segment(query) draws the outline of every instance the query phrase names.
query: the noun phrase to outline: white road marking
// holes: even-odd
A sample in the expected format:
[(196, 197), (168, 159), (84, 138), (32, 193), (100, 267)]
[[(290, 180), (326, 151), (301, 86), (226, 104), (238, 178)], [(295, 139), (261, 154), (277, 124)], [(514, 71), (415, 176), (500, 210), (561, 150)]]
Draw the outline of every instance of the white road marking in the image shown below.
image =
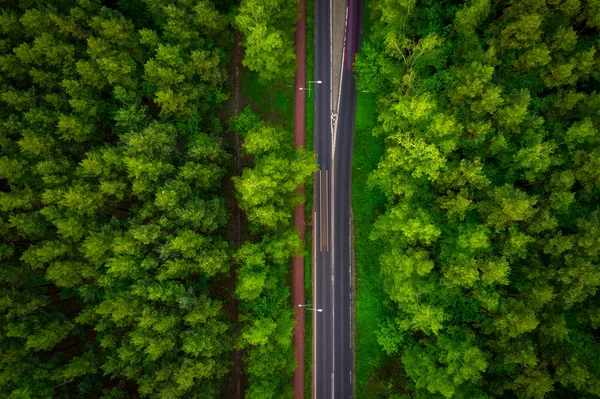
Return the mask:
[(338, 111), (339, 113), (340, 104), (342, 83), (344, 66), (345, 64), (345, 60), (346, 52), (345, 54), (346, 46), (346, 42), (348, 30), (348, 3), (346, 3), (345, 21), (344, 36), (343, 46), (342, 61), (340, 71), (340, 82), (338, 96)]
[(332, 102), (332, 91), (333, 73), (333, 68), (331, 68), (333, 64), (333, 21), (332, 23), (333, 15), (333, 8), (332, 1), (334, 0), (330, 0), (329, 4), (330, 8), (330, 25), (329, 23), (330, 29), (330, 108), (331, 106)]
[(331, 367), (331, 380), (332, 378), (331, 387), (331, 396), (333, 399), (333, 386), (334, 384), (333, 379), (333, 375), (335, 372), (335, 264), (331, 261), (331, 336), (332, 346)]
[(343, 73), (345, 62), (345, 58), (346, 54), (345, 52), (346, 46), (346, 42), (348, 26), (348, 6), (346, 2), (345, 20), (344, 35), (342, 56), (342, 60), (340, 68), (340, 72), (337, 103), (337, 108), (332, 111), (332, 115), (335, 114), (336, 116), (336, 122), (334, 127), (332, 131), (333, 141), (334, 145), (332, 147), (332, 162), (335, 157), (335, 144), (337, 140), (337, 127), (338, 125), (337, 120), (337, 116), (340, 112), (340, 107), (343, 78)]
[[(318, 309), (317, 296), (317, 289), (316, 256), (316, 211), (313, 211), (313, 246), (312, 244), (313, 252), (313, 266), (312, 275), (313, 283), (312, 302)], [(313, 395), (313, 399), (316, 399), (317, 374), (316, 369), (317, 362), (316, 361), (316, 339), (317, 323), (317, 319), (316, 315), (313, 315), (313, 343), (312, 341), (313, 349), (313, 390), (312, 388)]]
[[(332, 272), (332, 333), (332, 341), (333, 342), (332, 349), (332, 363), (331, 386), (331, 398), (334, 399), (335, 385), (334, 379), (335, 365), (334, 358), (335, 360), (335, 294), (333, 282), (334, 282), (334, 266), (333, 262), (334, 246), (335, 241), (332, 240), (332, 250), (331, 254), (332, 258), (331, 266)], [(332, 0), (329, 3), (330, 8), (329, 12), (330, 16), (330, 112), (331, 114), (332, 101), (333, 91), (332, 93), (333, 73), (333, 28), (333, 24), (332, 20), (333, 16), (333, 11)], [(335, 145), (335, 135), (332, 139), (332, 162), (331, 164), (332, 168), (332, 187), (336, 187), (334, 185), (334, 168), (333, 157)], [(332, 206), (332, 238), (334, 235), (334, 223), (333, 223), (335, 216), (334, 207)], [(332, 191), (332, 204), (334, 203), (334, 195)], [(334, 134), (333, 127), (330, 134)]]
[[(331, 264), (332, 308), (332, 343), (333, 341), (332, 350), (332, 371), (335, 372), (335, 303), (335, 190), (332, 190), (331, 197), (332, 222), (331, 237), (332, 244), (331, 247), (332, 248), (331, 255)], [(336, 164), (332, 163), (332, 187), (335, 187), (335, 165)], [(332, 398), (334, 397), (333, 395), (334, 385), (333, 387), (334, 382), (332, 380)]]
[(323, 213), (322, 204), (323, 206), (322, 195), (322, 170), (319, 170), (319, 210), (320, 208), (319, 217), (319, 249), (321, 253), (323, 245), (322, 243), (323, 235), (323, 226), (322, 221)]
[(335, 150), (337, 139), (337, 113), (336, 113), (332, 111), (330, 114), (330, 122), (331, 130), (332, 142), (331, 159), (332, 165), (335, 157)]
[(331, 398), (333, 399), (334, 397), (334, 372), (332, 372), (331, 375)]
[(335, 150), (335, 136), (336, 116), (334, 119), (334, 114), (333, 105), (332, 101), (333, 101), (333, 44), (333, 21), (332, 23), (333, 15), (333, 9), (332, 0), (330, 0), (330, 120), (332, 141), (331, 156), (333, 162)]
[(326, 242), (326, 252), (330, 251), (329, 250), (329, 197), (329, 177), (328, 170), (326, 170), (326, 235), (325, 233), (326, 237), (325, 244)]

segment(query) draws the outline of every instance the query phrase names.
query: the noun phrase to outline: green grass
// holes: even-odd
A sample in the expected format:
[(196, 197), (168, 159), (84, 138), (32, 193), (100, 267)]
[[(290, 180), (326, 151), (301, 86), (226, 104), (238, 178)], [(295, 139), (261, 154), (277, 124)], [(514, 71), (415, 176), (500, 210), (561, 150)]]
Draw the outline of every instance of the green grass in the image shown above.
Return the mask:
[(293, 132), (294, 102), (294, 94), (293, 81), (274, 83), (267, 85), (260, 84), (257, 73), (245, 69), (241, 81), (241, 89), (245, 96), (245, 100), (242, 104), (242, 110), (247, 105), (251, 105), (254, 111), (261, 115), (261, 118), (272, 123), (281, 125), (286, 129)]
[[(312, 179), (306, 187), (306, 212), (305, 216), (307, 223), (306, 239), (305, 244), (307, 250), (305, 257), (305, 297), (308, 304), (312, 299), (312, 230), (307, 222), (311, 220), (312, 215), (313, 199)], [(312, 396), (312, 323), (313, 312), (306, 312), (305, 327), (305, 398), (310, 399)], [(307, 80), (312, 80), (314, 68), (313, 33), (314, 20), (313, 9), (313, 0), (307, 0), (307, 7), (306, 11), (307, 21), (307, 49), (306, 70)], [(312, 150), (314, 139), (314, 97), (306, 97), (306, 137), (305, 148)]]
[(384, 151), (384, 142), (382, 138), (373, 136), (371, 132), (376, 123), (376, 98), (372, 93), (358, 93), (353, 154), (352, 208), (353, 206), (356, 262), (356, 365), (356, 390), (358, 398), (370, 398), (367, 388), (368, 383), (383, 365), (386, 355), (376, 340), (376, 332), (379, 322), (385, 314), (384, 299), (380, 270), (379, 257), (382, 251), (382, 246), (379, 242), (368, 239), (378, 214), (382, 213), (386, 197), (379, 191), (367, 188), (368, 175), (375, 169)]

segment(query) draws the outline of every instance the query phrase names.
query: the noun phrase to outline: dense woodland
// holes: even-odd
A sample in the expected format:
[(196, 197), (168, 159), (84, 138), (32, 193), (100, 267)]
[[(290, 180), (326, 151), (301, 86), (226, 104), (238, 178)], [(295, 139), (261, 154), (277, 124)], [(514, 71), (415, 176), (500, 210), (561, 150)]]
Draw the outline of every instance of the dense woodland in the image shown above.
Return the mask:
[[(317, 167), (311, 152), (294, 149), (291, 133), (250, 106), (232, 115), (232, 56), (237, 31), (245, 51), (242, 64), (264, 84), (283, 87), (293, 79), (295, 1), (279, 0), (25, 0), (1, 3), (0, 16), (0, 396), (10, 398), (230, 398), (238, 376), (247, 398), (286, 398), (291, 396), (293, 307), (290, 302), (290, 257), (303, 250), (292, 222), (292, 210), (301, 200), (295, 187), (308, 181)], [(370, 189), (384, 192), (388, 201), (370, 237), (384, 244), (380, 260), (387, 314), (378, 327), (378, 339), (396, 373), (374, 397), (455, 398), (600, 397), (600, 72), (600, 2), (572, 0), (370, 1), (366, 4), (372, 23), (355, 66), (359, 88), (378, 96), (378, 126), (372, 133), (385, 139), (386, 151), (370, 180)], [(242, 137), (241, 153), (235, 148), (235, 133)], [(242, 209), (241, 226), (232, 215)]]
[[(290, 133), (248, 110), (240, 116), (227, 115), (222, 105), (231, 98), (232, 80), (228, 73), (236, 28), (249, 48), (243, 64), (262, 71), (266, 56), (282, 62), (270, 70), (269, 81), (285, 82), (293, 62), (293, 26), (297, 3), (285, 1), (260, 2), (264, 16), (252, 19), (257, 12), (256, 1), (187, 0), (49, 1), (25, 0), (1, 3), (0, 12), (0, 396), (4, 398), (204, 398), (231, 397), (234, 353), (242, 353), (243, 387), (248, 398), (288, 397), (294, 364), (291, 338), (293, 324), (289, 285), (290, 257), (302, 248), (291, 222), (292, 209), (300, 200), (294, 188), (307, 180), (316, 166), (312, 154), (294, 150)], [(244, 212), (242, 245), (238, 248), (227, 228), (234, 196)], [(245, 158), (243, 173), (235, 177), (233, 142), (225, 133), (232, 128), (243, 135)], [(261, 46), (259, 54), (248, 45)]]
[(368, 8), (372, 24), (356, 64), (359, 89), (375, 92), (378, 97), (378, 126), (372, 133), (385, 139), (386, 151), (370, 179), (371, 189), (384, 191), (388, 201), (383, 215), (377, 217), (371, 238), (385, 244), (380, 263), (389, 316), (379, 325), (378, 340), (401, 375), (386, 381), (388, 390), (379, 397), (448, 398), (590, 398), (600, 396), (600, 133), (600, 3), (596, 0), (399, 1), (373, 0)]

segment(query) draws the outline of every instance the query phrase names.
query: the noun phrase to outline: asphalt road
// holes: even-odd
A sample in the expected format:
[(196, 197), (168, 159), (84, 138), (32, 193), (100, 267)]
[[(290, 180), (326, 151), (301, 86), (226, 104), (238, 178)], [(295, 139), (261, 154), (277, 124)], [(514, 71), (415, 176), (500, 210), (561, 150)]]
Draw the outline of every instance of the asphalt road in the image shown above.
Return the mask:
[[(331, 93), (331, 39), (330, 2), (326, 0), (316, 0), (315, 5), (315, 80), (322, 80), (321, 84), (315, 84), (315, 135), (314, 146), (320, 168), (315, 177), (314, 186), (315, 200), (313, 253), (314, 257), (314, 308), (323, 310), (314, 314), (313, 357), (314, 361), (313, 388), (313, 398), (351, 398), (353, 393), (353, 357), (351, 278), (350, 206), (352, 149), (356, 103), (356, 91), (352, 68), (355, 53), (360, 47), (363, 5), (361, 0), (348, 0), (347, 25), (341, 87), (339, 93)], [(340, 94), (336, 129), (332, 129), (331, 98)]]

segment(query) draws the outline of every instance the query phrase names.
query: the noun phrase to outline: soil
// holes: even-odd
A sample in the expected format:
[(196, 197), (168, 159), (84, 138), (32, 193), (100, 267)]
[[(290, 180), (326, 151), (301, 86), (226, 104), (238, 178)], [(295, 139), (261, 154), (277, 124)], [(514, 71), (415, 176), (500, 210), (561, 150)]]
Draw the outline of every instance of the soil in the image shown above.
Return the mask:
[[(234, 67), (234, 115), (240, 114), (240, 97), (241, 75), (241, 61), (242, 59), (240, 41), (240, 33), (236, 31), (235, 42)], [(233, 350), (233, 359), (235, 383), (235, 398), (240, 399), (243, 397), (242, 382), (242, 352), (239, 350)], [(241, 241), (242, 213), (237, 201), (234, 201), (233, 211), (236, 222), (235, 237), (234, 241), (237, 248), (241, 247)], [(236, 167), (236, 176), (241, 175), (242, 167), (241, 140), (238, 132), (234, 132), (234, 139)], [(238, 305), (236, 299), (236, 324), (238, 331), (236, 331), (236, 337), (240, 333), (237, 321)], [(233, 273), (237, 276), (236, 271)]]
[[(234, 243), (237, 249), (241, 246), (244, 217), (235, 196), (236, 191), (231, 177), (241, 175), (243, 160), (241, 148), (241, 139), (238, 132), (227, 132), (224, 136), (224, 141), (234, 156), (235, 160), (233, 170), (223, 178), (223, 191), (227, 200), (227, 205), (233, 215), (228, 221), (226, 227), (226, 233), (230, 241)], [(233, 49), (233, 55), (228, 66), (230, 76), (234, 76), (231, 84), (232, 98), (224, 104), (223, 118), (227, 119), (240, 113), (241, 107), (241, 72), (242, 48), (240, 44), (240, 32), (234, 31), (235, 41)], [(237, 279), (237, 266), (233, 265), (229, 275), (217, 283), (221, 288), (219, 295), (224, 301), (224, 308), (232, 325), (236, 326), (235, 336), (239, 336), (240, 330), (238, 321), (239, 313), (239, 303), (235, 296), (235, 291)], [(225, 399), (243, 399), (246, 383), (243, 372), (243, 350), (232, 350), (232, 372), (226, 380), (223, 394)]]

